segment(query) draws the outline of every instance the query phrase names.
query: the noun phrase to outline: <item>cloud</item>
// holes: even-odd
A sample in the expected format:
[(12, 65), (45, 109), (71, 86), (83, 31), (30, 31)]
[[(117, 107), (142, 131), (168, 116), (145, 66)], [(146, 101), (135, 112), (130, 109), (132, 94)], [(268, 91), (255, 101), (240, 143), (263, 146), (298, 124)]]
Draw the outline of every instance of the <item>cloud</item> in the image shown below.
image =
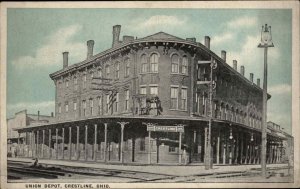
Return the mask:
[(86, 50), (84, 43), (73, 42), (71, 39), (79, 32), (81, 31), (82, 27), (79, 25), (72, 25), (67, 27), (60, 29), (50, 35), (46, 37), (45, 44), (38, 48), (33, 55), (24, 56), (16, 58), (12, 63), (16, 68), (23, 69), (27, 67), (44, 66), (56, 65), (62, 62), (62, 52), (66, 51), (70, 51), (70, 56), (75, 59), (79, 59), (83, 57)]
[(258, 21), (256, 17), (249, 17), (245, 16), (245, 17), (238, 18), (231, 21), (227, 23), (227, 26), (230, 28), (238, 28), (240, 29), (241, 27), (245, 28), (245, 27), (249, 28), (250, 27), (257, 26), (257, 23)]
[(233, 34), (231, 33), (223, 33), (225, 34), (218, 35), (213, 37), (211, 41), (212, 45), (217, 46), (223, 43), (225, 43), (233, 39)]
[[(228, 52), (227, 55), (227, 61), (230, 65), (232, 64), (232, 60), (236, 60), (238, 61), (238, 65), (244, 65), (245, 67), (245, 71), (250, 73), (251, 72), (252, 72), (258, 75), (262, 76), (263, 72), (262, 73), (263, 67), (263, 49), (257, 47), (260, 41), (260, 35), (253, 36), (249, 35), (248, 35), (245, 40), (244, 44), (238, 51)], [(278, 59), (281, 55), (279, 49), (279, 48), (269, 48), (268, 53), (268, 64), (274, 64), (278, 63)], [(248, 77), (248, 74), (244, 76)]]
[(268, 92), (269, 93), (272, 95), (275, 94), (284, 94), (291, 93), (291, 85), (287, 84), (279, 84), (281, 85), (276, 85), (269, 87)]
[[(180, 17), (168, 15), (154, 15), (145, 20), (141, 19), (138, 18), (133, 21), (135, 22), (132, 22), (132, 28), (136, 30), (151, 30), (162, 29), (170, 27), (177, 27), (181, 26), (185, 24), (187, 20), (187, 17)], [(140, 24), (135, 24), (138, 23)]]
[(27, 109), (29, 113), (37, 113), (38, 110), (39, 112), (40, 110), (41, 114), (46, 114), (50, 115), (51, 112), (54, 112), (55, 108), (55, 102), (53, 101), (44, 101), (40, 102), (22, 102), (14, 104), (8, 104), (7, 109), (9, 114), (13, 115), (17, 112)]

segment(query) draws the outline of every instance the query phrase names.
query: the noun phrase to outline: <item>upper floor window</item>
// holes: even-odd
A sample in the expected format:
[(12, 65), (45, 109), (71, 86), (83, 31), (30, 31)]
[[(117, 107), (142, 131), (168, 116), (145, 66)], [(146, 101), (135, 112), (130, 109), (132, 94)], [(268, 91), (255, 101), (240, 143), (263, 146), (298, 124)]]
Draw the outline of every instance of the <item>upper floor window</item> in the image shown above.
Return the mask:
[(87, 88), (86, 87), (87, 76), (85, 75), (83, 75), (83, 88)]
[(146, 68), (148, 68), (147, 59), (146, 55), (142, 55), (141, 58), (141, 71), (142, 73), (146, 73), (148, 69)]
[(102, 75), (102, 69), (99, 69), (97, 72), (98, 77), (100, 77), (101, 79)]
[(67, 89), (69, 86), (69, 82), (70, 81), (66, 80), (66, 84), (65, 82)]
[(78, 88), (78, 80), (76, 76), (74, 79), (74, 89), (77, 90)]
[(110, 68), (108, 64), (105, 68), (106, 79), (107, 78), (111, 77), (110, 76)]
[(102, 98), (100, 95), (98, 98), (97, 96), (98, 108), (98, 114), (101, 115), (102, 115)]
[(108, 113), (110, 108), (110, 96), (108, 93), (106, 96), (106, 113)]
[(61, 104), (59, 102), (58, 107), (58, 113), (61, 113)]
[(146, 87), (140, 87), (140, 94), (142, 95), (146, 95), (147, 94), (146, 91)]
[(92, 116), (93, 114), (93, 99), (91, 99), (89, 100), (90, 106), (90, 112)]
[(151, 86), (150, 89), (150, 94), (152, 95), (156, 95), (157, 97), (158, 93), (158, 87), (156, 86)]
[(182, 71), (181, 69), (182, 74), (187, 74), (188, 64), (188, 60), (186, 56), (184, 56), (182, 60)]
[(68, 102), (66, 102), (65, 105), (65, 112), (68, 112), (69, 108)]
[(128, 77), (130, 73), (130, 60), (131, 59), (127, 58), (124, 63), (125, 63), (125, 77)]
[(177, 109), (178, 105), (178, 87), (171, 87), (171, 107), (169, 108), (173, 109)]
[(153, 53), (150, 57), (150, 72), (158, 72), (158, 55), (154, 53), (154, 55)]
[(181, 106), (183, 110), (187, 110), (187, 88), (182, 88), (181, 91)]
[(115, 65), (115, 78), (118, 79), (119, 79), (120, 63), (118, 61)]
[(128, 110), (129, 108), (129, 90), (125, 90), (125, 110)]
[(75, 100), (73, 103), (73, 110), (76, 111), (77, 109), (77, 102)]
[(84, 100), (82, 101), (83, 111), (83, 116), (86, 116), (86, 101)]
[(119, 93), (116, 93), (115, 100), (115, 112), (118, 112), (119, 110)]
[(174, 73), (178, 73), (179, 63), (179, 56), (177, 54), (173, 54), (175, 55), (172, 55), (171, 60), (171, 72)]

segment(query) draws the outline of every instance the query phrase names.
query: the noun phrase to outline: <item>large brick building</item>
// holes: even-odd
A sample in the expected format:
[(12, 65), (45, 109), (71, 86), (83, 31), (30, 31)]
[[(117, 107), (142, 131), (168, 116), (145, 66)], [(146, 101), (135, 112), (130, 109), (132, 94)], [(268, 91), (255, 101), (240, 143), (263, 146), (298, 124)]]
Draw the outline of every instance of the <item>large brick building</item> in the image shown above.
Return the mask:
[[(210, 38), (206, 36), (204, 45), (196, 41), (194, 37), (183, 39), (161, 32), (142, 38), (137, 39), (132, 36), (125, 36), (120, 40), (121, 25), (115, 25), (113, 29), (113, 38), (112, 47), (106, 51), (93, 55), (94, 40), (87, 41), (87, 56), (85, 61), (68, 66), (68, 52), (63, 52), (63, 69), (49, 75), (56, 86), (55, 103), (55, 114), (56, 122), (19, 129), (18, 132), (29, 132), (30, 142), (22, 145), (30, 146), (34, 156), (45, 158), (113, 162), (111, 161), (146, 163), (183, 163), (203, 162), (207, 145), (208, 129), (208, 122), (212, 115), (212, 136), (211, 140), (213, 163), (222, 164), (238, 164), (259, 163), (260, 157), (262, 102), (262, 92), (259, 79), (254, 84), (252, 72), (248, 80), (244, 75), (245, 69), (242, 65), (237, 72), (237, 61), (233, 61), (233, 68), (226, 63), (226, 52), (222, 51), (220, 57), (210, 50)], [(282, 141), (287, 138), (274, 132), (268, 132), (268, 147), (276, 145), (276, 149), (268, 154), (268, 162), (273, 163), (281, 161)], [(213, 97), (211, 102), (209, 96), (210, 82), (213, 82)]]

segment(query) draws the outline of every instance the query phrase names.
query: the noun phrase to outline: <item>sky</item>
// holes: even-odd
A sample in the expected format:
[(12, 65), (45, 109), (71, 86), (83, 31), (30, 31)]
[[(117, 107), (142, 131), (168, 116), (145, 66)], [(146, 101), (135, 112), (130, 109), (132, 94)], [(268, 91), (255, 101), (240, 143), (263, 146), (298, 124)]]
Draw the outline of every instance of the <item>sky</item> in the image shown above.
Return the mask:
[(30, 113), (37, 113), (38, 109), (43, 114), (49, 115), (54, 111), (55, 103), (55, 85), (48, 75), (62, 68), (62, 52), (69, 51), (69, 65), (80, 62), (86, 58), (86, 40), (95, 40), (94, 54), (101, 52), (111, 47), (112, 41), (112, 25), (122, 24), (121, 35), (130, 35), (140, 38), (162, 31), (182, 38), (195, 37), (198, 42), (204, 43), (204, 36), (209, 35), (211, 39), (211, 50), (220, 56), (222, 50), (227, 51), (227, 63), (232, 66), (232, 60), (238, 60), (238, 70), (241, 65), (245, 65), (245, 77), (249, 78), (249, 73), (254, 73), (254, 82), (258, 78), (263, 78), (263, 49), (257, 47), (260, 41), (261, 26), (266, 23), (272, 26), (272, 36), (275, 47), (268, 49), (268, 93), (272, 95), (268, 103), (268, 120), (281, 125), (287, 132), (291, 134), (291, 105), (292, 81), (291, 77), (292, 63), (291, 59), (292, 35), (292, 11), (288, 9), (183, 9), (146, 9), (142, 8), (134, 9), (113, 9), (109, 8), (79, 9), (65, 9), (29, 8), (25, 9), (17, 8), (9, 8), (7, 22), (7, 117), (12, 117), (16, 112), (26, 109)]

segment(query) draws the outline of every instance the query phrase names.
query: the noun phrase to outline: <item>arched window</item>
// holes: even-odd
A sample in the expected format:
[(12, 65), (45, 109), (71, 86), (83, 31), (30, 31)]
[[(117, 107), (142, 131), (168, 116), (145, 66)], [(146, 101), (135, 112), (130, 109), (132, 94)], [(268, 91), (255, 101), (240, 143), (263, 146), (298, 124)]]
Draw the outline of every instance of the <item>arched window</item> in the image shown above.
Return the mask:
[(120, 67), (120, 63), (118, 61), (115, 65), (115, 78), (118, 79), (119, 79), (120, 74), (119, 76)]
[(188, 60), (186, 56), (184, 56), (182, 60), (182, 71), (181, 69), (182, 74), (187, 74), (188, 66)]
[(109, 78), (110, 76), (110, 69), (109, 65), (106, 65), (105, 70), (106, 78)]
[(128, 77), (130, 74), (130, 60), (128, 57), (127, 60), (126, 58), (124, 62), (125, 64), (125, 77)]
[(177, 54), (173, 54), (175, 55), (172, 55), (171, 60), (171, 73), (178, 73), (179, 69), (179, 56)]
[(86, 88), (86, 85), (87, 77), (85, 73), (83, 76), (83, 88)]
[(147, 66), (148, 68), (147, 59), (146, 55), (142, 55), (141, 58), (141, 71), (142, 73), (146, 73), (148, 69)]
[(150, 58), (150, 72), (158, 72), (158, 55), (156, 54), (152, 54)]
[(74, 79), (74, 89), (77, 90), (78, 88), (78, 80), (76, 76)]

